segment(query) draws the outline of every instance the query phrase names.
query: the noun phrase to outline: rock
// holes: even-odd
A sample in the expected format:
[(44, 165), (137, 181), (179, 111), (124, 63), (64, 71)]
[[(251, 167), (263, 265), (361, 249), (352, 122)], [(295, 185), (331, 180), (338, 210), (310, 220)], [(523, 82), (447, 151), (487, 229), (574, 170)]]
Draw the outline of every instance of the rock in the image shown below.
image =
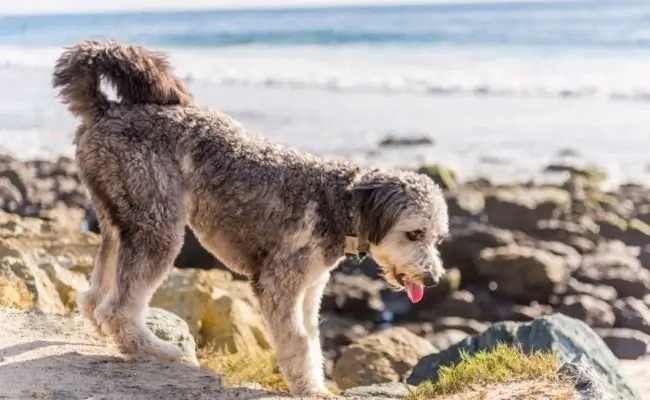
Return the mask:
[(463, 186), (458, 188), (458, 190), (454, 192), (445, 192), (445, 198), (448, 208), (448, 212), (451, 218), (457, 217), (464, 218), (476, 218), (483, 212), (485, 205), (485, 199), (483, 193), (480, 191)]
[(615, 322), (615, 315), (610, 305), (604, 301), (595, 298), (588, 295), (573, 295), (564, 297), (562, 304), (557, 310), (558, 312), (580, 320), (584, 322), (588, 325), (595, 328), (608, 328), (614, 326)]
[(380, 322), (384, 320), (384, 314), (386, 307), (381, 297), (381, 291), (387, 287), (384, 282), (360, 275), (348, 275), (336, 272), (332, 276), (325, 289), (322, 301), (322, 310), (329, 312), (338, 312), (348, 317), (359, 319), (371, 320), (376, 322)]
[(78, 227), (73, 229), (40, 219), (34, 218), (25, 218), (0, 211), (0, 239), (29, 256), (40, 257), (44, 254), (54, 258), (65, 268), (81, 272), (88, 276), (92, 268), (100, 243), (100, 237), (96, 234), (80, 231)]
[(594, 242), (598, 236), (598, 226), (591, 221), (583, 221), (582, 223), (555, 219), (556, 220), (541, 220), (536, 222), (536, 229), (528, 232), (530, 236), (540, 240), (564, 243), (573, 247), (578, 253), (583, 254), (591, 251), (596, 247)]
[(615, 355), (621, 359), (637, 359), (645, 356), (650, 353), (650, 335), (644, 333), (637, 330), (622, 328), (615, 328), (611, 329), (600, 329), (596, 331)]
[(418, 169), (417, 172), (428, 176), (437, 184), (444, 190), (455, 191), (458, 187), (456, 175), (453, 171), (445, 167), (438, 164), (423, 166)]
[(469, 335), (468, 333), (460, 330), (453, 329), (449, 329), (436, 333), (430, 341), (435, 348), (441, 351), (445, 350), (455, 344), (468, 337)]
[(289, 395), (256, 390), (237, 388), (225, 388), (220, 377), (209, 371), (187, 365), (157, 361), (147, 357), (126, 358), (113, 346), (109, 346), (87, 329), (81, 316), (74, 314), (67, 316), (45, 314), (41, 312), (22, 312), (5, 309), (0, 311), (0, 371), (1, 397), (9, 399), (41, 398), (54, 399), (104, 399), (109, 400), (134, 399), (219, 399), (228, 400), (250, 398), (266, 398), (291, 399)]
[(581, 281), (589, 283), (605, 285), (613, 287), (617, 292), (619, 297), (628, 297), (643, 298), (646, 294), (650, 292), (650, 271), (644, 269), (638, 260), (635, 256), (617, 252), (600, 252), (595, 254), (583, 257), (582, 265), (573, 273), (574, 277)]
[(440, 367), (453, 365), (459, 361), (462, 352), (467, 352), (470, 356), (480, 351), (489, 351), (501, 343), (508, 345), (520, 345), (525, 352), (540, 351), (552, 351), (556, 354), (560, 367), (575, 360), (578, 356), (583, 355), (590, 366), (594, 368), (595, 373), (603, 383), (603, 389), (612, 399), (631, 400), (639, 397), (620, 373), (619, 361), (599, 336), (583, 322), (561, 314), (539, 318), (529, 323), (502, 322), (494, 324), (484, 333), (470, 337), (444, 351), (426, 356), (420, 360), (407, 380), (407, 384), (416, 385), (426, 380), (436, 381)]
[(438, 317), (450, 316), (468, 319), (481, 319), (484, 317), (480, 304), (476, 302), (474, 294), (467, 290), (461, 290), (452, 293), (449, 297), (436, 307), (429, 310), (424, 310), (417, 314), (419, 318), (425, 320), (432, 320)]
[(375, 400), (392, 399), (403, 399), (408, 397), (410, 393), (415, 388), (410, 388), (402, 383), (389, 382), (391, 383), (373, 384), (375, 385), (356, 387), (347, 389), (342, 392), (342, 396), (345, 398), (371, 398)]
[(403, 379), (420, 358), (435, 351), (434, 347), (424, 339), (413, 334), (403, 327), (393, 327), (366, 337), (348, 347), (335, 364), (333, 376), (335, 382), (340, 389), (347, 389), (353, 387), (370, 385), (380, 383), (397, 382)]
[(186, 321), (193, 336), (200, 339), (200, 345), (207, 341), (217, 350), (222, 350), (231, 352), (246, 351), (253, 353), (257, 351), (272, 348), (255, 298), (249, 285), (243, 282), (233, 281), (231, 275), (224, 271), (214, 270), (209, 271), (185, 269), (174, 271), (155, 293), (150, 303), (152, 307), (162, 308), (178, 315)]
[(79, 294), (89, 289), (89, 283), (85, 276), (81, 273), (69, 270), (59, 265), (57, 261), (51, 257), (39, 260), (39, 268), (46, 272), (51, 281), (53, 282), (66, 310), (71, 311), (77, 307), (77, 298)]
[(650, 335), (650, 308), (641, 300), (633, 298), (618, 299), (614, 305), (614, 313), (616, 317), (616, 327), (634, 329)]
[[(35, 266), (33, 262), (17, 251), (16, 254), (21, 257), (7, 256), (0, 258), (0, 300), (0, 306), (10, 307), (25, 310), (36, 308), (44, 312), (57, 313), (64, 313), (64, 306), (55, 286), (44, 271)], [(0, 242), (0, 247), (4, 247), (1, 251), (7, 255), (8, 249), (5, 242)]]
[(602, 170), (596, 167), (580, 168), (574, 166), (561, 164), (550, 164), (544, 168), (544, 172), (549, 173), (566, 173), (570, 176), (580, 177), (585, 179), (592, 184), (597, 186), (603, 182), (607, 179), (606, 173)]
[(452, 229), (451, 240), (443, 242), (440, 247), (443, 264), (447, 266), (456, 266), (459, 270), (464, 284), (475, 281), (481, 281), (476, 269), (475, 262), (479, 255), (484, 249), (489, 248), (507, 246), (515, 244), (515, 238), (513, 232), (477, 223), (472, 223), (466, 226), (464, 225), (459, 229)]
[(566, 294), (569, 295), (589, 295), (595, 298), (611, 304), (618, 297), (615, 289), (609, 286), (603, 285), (595, 285), (581, 282), (574, 278), (571, 278), (568, 283)]
[(433, 145), (435, 140), (427, 136), (400, 137), (388, 136), (379, 142), (379, 147), (395, 147), (410, 146)]
[(573, 384), (576, 391), (579, 396), (579, 400), (608, 400), (611, 398), (607, 395), (605, 387), (606, 383), (603, 383), (598, 373), (594, 368), (590, 361), (584, 354), (580, 354), (571, 361), (564, 364), (559, 368), (558, 373), (561, 377), (568, 378)]
[(198, 361), (196, 357), (196, 344), (194, 338), (191, 334), (188, 326), (186, 322), (176, 315), (166, 310), (155, 308), (149, 308), (145, 320), (146, 326), (158, 337), (177, 346), (182, 351), (184, 359), (194, 365), (198, 365)]
[(569, 276), (569, 271), (568, 267), (561, 258), (546, 251), (532, 248), (512, 246), (506, 246), (495, 249), (486, 249), (481, 252), (476, 263), (477, 269), (480, 275), (496, 283), (495, 292), (523, 301), (547, 301), (552, 294), (565, 292)]
[(331, 377), (333, 373), (334, 363), (340, 356), (347, 346), (356, 341), (368, 335), (373, 327), (373, 324), (366, 321), (361, 321), (331, 313), (321, 315), (320, 335), (323, 351), (326, 360), (325, 365), (325, 373), (327, 377)]
[(571, 199), (567, 191), (555, 188), (538, 188), (528, 189), (518, 188), (513, 190), (499, 189), (485, 197), (485, 212), (488, 223), (503, 229), (514, 230), (520, 230), (527, 233), (537, 231), (537, 221), (544, 220), (556, 219), (569, 212)]
[(480, 333), (488, 329), (489, 325), (488, 323), (478, 321), (470, 319), (466, 319), (457, 317), (450, 316), (437, 319), (434, 325), (436, 331), (453, 330), (459, 330), (467, 333), (470, 335)]
[(538, 241), (530, 246), (530, 247), (544, 250), (554, 255), (561, 257), (571, 273), (577, 269), (580, 265), (582, 258), (579, 252), (569, 245), (560, 242), (548, 241)]

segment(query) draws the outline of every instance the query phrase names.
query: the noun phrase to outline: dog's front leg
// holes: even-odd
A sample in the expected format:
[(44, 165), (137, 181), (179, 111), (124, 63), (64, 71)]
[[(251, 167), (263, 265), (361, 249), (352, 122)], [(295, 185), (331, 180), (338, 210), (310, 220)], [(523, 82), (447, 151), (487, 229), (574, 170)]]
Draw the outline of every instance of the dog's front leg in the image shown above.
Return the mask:
[[(294, 276), (290, 278), (284, 276), (279, 280), (263, 274), (258, 281), (253, 283), (260, 301), (260, 305), (270, 331), (275, 347), (278, 365), (286, 380), (293, 394), (303, 396), (329, 395), (330, 393), (325, 386), (321, 368), (315, 368), (316, 365), (322, 365), (322, 357), (314, 349), (314, 343), (305, 326), (303, 307), (306, 291), (305, 282), (300, 281)], [(321, 358), (314, 361), (314, 357)]]
[(303, 306), (304, 325), (309, 338), (311, 368), (321, 381), (324, 381), (324, 360), (321, 346), (319, 324), (320, 326), (320, 309), (323, 293), (326, 285), (330, 277), (329, 271), (324, 271), (316, 281), (309, 286), (305, 292)]

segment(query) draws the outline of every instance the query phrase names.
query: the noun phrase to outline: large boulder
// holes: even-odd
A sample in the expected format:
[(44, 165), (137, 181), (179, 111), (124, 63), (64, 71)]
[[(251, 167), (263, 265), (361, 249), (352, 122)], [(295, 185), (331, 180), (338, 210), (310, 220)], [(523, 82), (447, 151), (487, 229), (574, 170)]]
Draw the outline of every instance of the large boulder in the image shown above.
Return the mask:
[[(289, 399), (290, 396), (260, 390), (224, 387), (221, 377), (209, 371), (185, 364), (164, 362), (145, 357), (126, 358), (113, 346), (108, 345), (94, 335), (92, 330), (87, 328), (79, 314), (55, 315), (38, 312), (23, 312), (0, 308), (0, 398), (13, 399), (89, 399), (93, 398), (110, 400), (129, 399), (223, 399), (266, 398)], [(155, 325), (162, 329), (163, 321), (172, 322), (172, 332), (185, 332), (182, 336), (189, 339), (187, 328), (182, 326), (180, 319), (169, 320), (165, 317), (156, 318)]]
[(257, 302), (248, 283), (233, 280), (231, 275), (225, 271), (184, 269), (174, 271), (155, 293), (151, 301), (151, 306), (171, 311), (187, 321), (191, 333), (203, 343), (208, 343), (216, 349), (231, 352), (245, 351), (253, 353), (257, 351), (271, 348), (270, 341)]
[(344, 389), (359, 386), (365, 386), (380, 383), (397, 382), (405, 378), (419, 359), (437, 350), (426, 340), (417, 336), (406, 329), (401, 327), (393, 327), (366, 337), (349, 346), (343, 353), (334, 366), (333, 378), (339, 388)]
[(496, 286), (495, 292), (523, 301), (547, 301), (552, 294), (563, 293), (566, 289), (570, 274), (569, 268), (562, 258), (543, 250), (525, 247), (513, 246), (505, 246), (494, 249), (490, 248), (482, 251), (476, 263), (479, 274), (487, 279), (495, 282)]
[(27, 259), (21, 254), (17, 257), (7, 256), (0, 258), (0, 306), (7, 307), (17, 308), (25, 310), (36, 308), (45, 312), (58, 313), (63, 313), (65, 310), (64, 305), (60, 298), (55, 285), (50, 279), (45, 271), (41, 270), (31, 261)]
[(628, 400), (637, 399), (639, 396), (620, 373), (619, 361), (599, 336), (583, 322), (561, 314), (539, 318), (529, 323), (502, 322), (494, 324), (484, 333), (470, 337), (442, 352), (431, 354), (421, 359), (407, 380), (409, 384), (416, 385), (427, 380), (436, 381), (441, 367), (454, 365), (460, 361), (462, 352), (472, 355), (480, 351), (488, 351), (495, 348), (499, 343), (521, 346), (522, 350), (528, 353), (535, 351), (544, 351), (555, 352), (560, 366), (571, 362), (582, 355), (595, 370), (604, 390), (613, 399)]

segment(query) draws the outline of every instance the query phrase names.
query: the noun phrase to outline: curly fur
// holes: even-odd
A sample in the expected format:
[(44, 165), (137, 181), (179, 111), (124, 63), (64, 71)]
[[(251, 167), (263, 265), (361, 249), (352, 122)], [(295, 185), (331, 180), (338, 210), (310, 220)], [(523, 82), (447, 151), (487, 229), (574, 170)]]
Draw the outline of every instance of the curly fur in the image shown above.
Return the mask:
[[(319, 339), (319, 311), (322, 294), (331, 270), (342, 260), (347, 225), (355, 226), (360, 240), (368, 243), (371, 255), (381, 266), (389, 283), (399, 289), (404, 278), (435, 284), (444, 272), (435, 246), (448, 233), (447, 208), (440, 189), (428, 177), (410, 172), (365, 170), (347, 162), (327, 161), (250, 136), (241, 124), (217, 111), (196, 107), (181, 82), (172, 76), (162, 57), (141, 48), (113, 43), (83, 42), (65, 52), (56, 64), (54, 83), (72, 112), (84, 121), (77, 131), (76, 162), (99, 219), (102, 239), (89, 290), (80, 297), (80, 307), (101, 333), (112, 336), (126, 353), (142, 353), (177, 361), (181, 353), (173, 346), (155, 337), (143, 324), (143, 315), (151, 296), (168, 273), (182, 244), (185, 223), (193, 230), (202, 245), (234, 271), (248, 276), (258, 297), (276, 348), (278, 363), (293, 393), (301, 395), (325, 394), (322, 354)], [(109, 102), (99, 90), (98, 81), (103, 75), (118, 89), (119, 101)], [(410, 240), (406, 232), (421, 230), (418, 240)]]

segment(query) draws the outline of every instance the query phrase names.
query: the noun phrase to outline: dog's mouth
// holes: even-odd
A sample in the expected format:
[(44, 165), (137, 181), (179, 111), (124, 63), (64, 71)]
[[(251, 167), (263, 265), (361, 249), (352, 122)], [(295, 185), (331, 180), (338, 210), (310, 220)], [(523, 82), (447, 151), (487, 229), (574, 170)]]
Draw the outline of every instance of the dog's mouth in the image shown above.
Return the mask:
[(403, 274), (396, 274), (395, 277), (396, 281), (402, 286), (406, 293), (412, 303), (417, 303), (422, 300), (424, 293), (424, 284), (410, 280)]

